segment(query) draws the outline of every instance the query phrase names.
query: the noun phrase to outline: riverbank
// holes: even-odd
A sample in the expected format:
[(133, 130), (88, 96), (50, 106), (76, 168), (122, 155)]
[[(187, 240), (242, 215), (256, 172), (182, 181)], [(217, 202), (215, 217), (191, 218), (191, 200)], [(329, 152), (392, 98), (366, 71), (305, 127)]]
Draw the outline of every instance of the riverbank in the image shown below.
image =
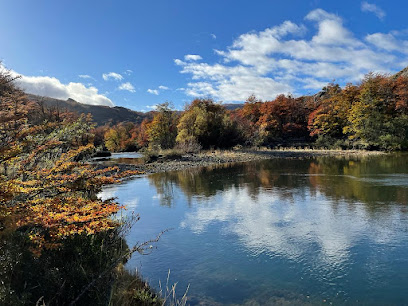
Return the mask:
[(211, 166), (219, 164), (247, 162), (261, 160), (279, 158), (309, 158), (321, 156), (348, 156), (350, 157), (373, 156), (387, 153), (376, 151), (348, 150), (323, 150), (301, 149), (287, 149), (283, 150), (211, 150), (198, 153), (185, 154), (177, 156), (164, 154), (159, 156), (155, 161), (145, 161), (141, 158), (139, 163), (132, 164), (118, 161), (113, 164), (117, 166), (123, 171), (130, 170), (136, 170), (145, 174), (149, 174), (161, 172), (176, 171), (190, 168)]

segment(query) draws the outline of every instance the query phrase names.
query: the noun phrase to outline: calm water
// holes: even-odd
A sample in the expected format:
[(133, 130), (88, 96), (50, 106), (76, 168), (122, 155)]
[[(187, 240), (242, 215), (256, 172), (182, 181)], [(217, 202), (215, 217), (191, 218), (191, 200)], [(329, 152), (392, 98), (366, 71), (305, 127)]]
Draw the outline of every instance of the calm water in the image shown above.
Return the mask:
[(359, 159), (334, 158), (292, 159), (279, 159), (219, 167), (158, 174), (136, 178), (119, 185), (107, 188), (102, 193), (103, 197), (118, 197), (119, 202), (127, 205), (129, 213), (133, 211), (140, 214), (141, 220), (134, 225), (127, 238), (130, 245), (155, 237), (161, 230), (170, 229), (148, 256), (135, 255), (127, 265), (129, 269), (138, 268), (154, 288), (158, 288), (159, 280), (165, 283), (168, 270), (171, 270), (170, 283), (178, 282), (177, 291), (181, 296), (190, 283), (189, 294), (191, 305), (203, 300), (209, 304), (331, 304), (408, 304), (408, 155), (394, 155)]
[(112, 153), (111, 156), (105, 157), (96, 157), (91, 160), (94, 162), (101, 162), (105, 164), (111, 165), (120, 164), (140, 164), (144, 163), (143, 156), (143, 155), (137, 152), (123, 152), (119, 153)]

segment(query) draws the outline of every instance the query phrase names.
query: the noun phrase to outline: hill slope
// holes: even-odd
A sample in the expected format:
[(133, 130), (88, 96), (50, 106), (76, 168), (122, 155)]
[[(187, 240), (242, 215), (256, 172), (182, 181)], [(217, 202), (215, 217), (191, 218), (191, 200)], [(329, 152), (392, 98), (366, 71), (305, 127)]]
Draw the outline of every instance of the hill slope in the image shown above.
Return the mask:
[(394, 75), (394, 77), (400, 77), (398, 76), (408, 77), (408, 67), (405, 68), (399, 72)]
[[(33, 101), (44, 103), (45, 106), (50, 107), (57, 107), (63, 110), (67, 110), (71, 112), (75, 112), (79, 114), (83, 113), (86, 114), (91, 113), (95, 122), (99, 125), (103, 125), (110, 122), (114, 124), (121, 122), (131, 122), (139, 124), (146, 118), (153, 118), (153, 112), (137, 112), (124, 107), (117, 106), (113, 107), (106, 106), (82, 104), (72, 99), (64, 100), (57, 99), (29, 94), (27, 94), (28, 98)], [(234, 110), (243, 106), (243, 104), (223, 104), (229, 110)]]
[(31, 100), (44, 103), (45, 106), (50, 107), (57, 107), (63, 110), (67, 110), (73, 112), (75, 112), (79, 114), (84, 113), (86, 114), (91, 113), (95, 122), (99, 125), (103, 125), (107, 123), (112, 122), (112, 124), (116, 124), (120, 122), (128, 122), (141, 123), (144, 118), (149, 118), (153, 116), (151, 112), (146, 113), (134, 111), (123, 107), (113, 107), (94, 105), (83, 104), (71, 99), (66, 100), (62, 100), (46, 97), (44, 97), (28, 94), (28, 98)]

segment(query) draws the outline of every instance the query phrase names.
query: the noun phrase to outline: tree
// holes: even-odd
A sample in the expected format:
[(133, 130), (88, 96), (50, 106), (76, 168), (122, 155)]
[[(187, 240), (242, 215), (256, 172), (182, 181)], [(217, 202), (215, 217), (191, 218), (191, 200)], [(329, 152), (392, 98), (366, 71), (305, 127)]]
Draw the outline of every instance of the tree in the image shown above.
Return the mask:
[(149, 125), (147, 131), (146, 131), (149, 141), (152, 145), (160, 147), (162, 149), (168, 149), (174, 146), (177, 134), (177, 123), (178, 117), (171, 104), (167, 102), (156, 106), (156, 111), (152, 121)]
[(325, 89), (325, 93), (319, 103), (319, 105), (314, 111), (310, 113), (308, 120), (308, 127), (311, 136), (317, 136), (332, 139), (343, 139), (347, 136), (344, 133), (344, 129), (348, 123), (348, 113), (352, 106), (357, 101), (359, 94), (359, 87), (348, 84), (343, 90), (336, 84), (329, 84)]
[(349, 138), (367, 148), (385, 148), (392, 144), (387, 143), (390, 139), (390, 128), (393, 124), (393, 118), (395, 114), (395, 96), (393, 90), (393, 80), (387, 76), (375, 74), (368, 74), (363, 81), (360, 87), (360, 93), (357, 100), (353, 104), (348, 115), (348, 124), (343, 131), (349, 134)]
[(178, 143), (193, 142), (198, 142), (203, 148), (208, 148), (212, 146), (219, 147), (228, 147), (236, 143), (237, 132), (236, 123), (234, 123), (224, 107), (210, 99), (195, 99), (186, 108), (180, 119), (178, 126), (178, 132), (176, 140)]
[(130, 122), (123, 122), (125, 123), (120, 123), (112, 127), (107, 129), (104, 135), (104, 139), (106, 148), (110, 151), (116, 152), (123, 151), (135, 151), (139, 147), (137, 141), (138, 134), (137, 133), (137, 129), (138, 129), (136, 125)]
[(262, 105), (262, 101), (257, 99), (254, 95), (251, 95), (244, 104), (242, 108), (232, 114), (233, 120), (237, 122), (237, 127), (245, 145), (250, 146), (258, 146), (262, 144), (263, 140), (260, 134), (259, 126), (257, 124), (260, 117), (261, 116), (260, 107)]
[(305, 106), (302, 99), (296, 99), (290, 96), (280, 95), (275, 100), (268, 102), (264, 102), (260, 107), (260, 111), (261, 115), (257, 123), (260, 130), (264, 143), (268, 144), (273, 142), (296, 138), (301, 138), (306, 136), (307, 127), (306, 119), (307, 115)]
[(145, 118), (140, 125), (137, 130), (137, 143), (139, 147), (147, 147), (149, 142), (149, 138), (148, 134), (149, 126), (151, 122), (151, 121)]

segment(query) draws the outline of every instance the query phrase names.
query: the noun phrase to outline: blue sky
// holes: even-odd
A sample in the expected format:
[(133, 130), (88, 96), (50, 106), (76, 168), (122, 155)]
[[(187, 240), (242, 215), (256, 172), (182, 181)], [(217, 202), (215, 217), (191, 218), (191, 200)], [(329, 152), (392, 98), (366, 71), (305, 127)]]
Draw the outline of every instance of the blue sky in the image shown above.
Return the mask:
[(231, 102), (244, 101), (251, 93), (263, 99), (272, 99), (279, 93), (305, 94), (317, 92), (326, 82), (334, 81), (343, 85), (348, 82), (357, 82), (368, 71), (392, 73), (408, 66), (408, 25), (406, 21), (407, 1), (323, 1), (319, 0), (253, 1), (226, 0), (222, 1), (171, 0), (139, 1), (63, 1), (33, 0), (6, 1), (0, 0), (0, 57), (4, 66), (23, 76), (19, 85), (28, 92), (64, 99), (70, 97), (82, 103), (123, 106), (136, 110), (148, 111), (156, 104), (171, 100), (178, 110), (195, 97), (211, 97), (218, 101)]

